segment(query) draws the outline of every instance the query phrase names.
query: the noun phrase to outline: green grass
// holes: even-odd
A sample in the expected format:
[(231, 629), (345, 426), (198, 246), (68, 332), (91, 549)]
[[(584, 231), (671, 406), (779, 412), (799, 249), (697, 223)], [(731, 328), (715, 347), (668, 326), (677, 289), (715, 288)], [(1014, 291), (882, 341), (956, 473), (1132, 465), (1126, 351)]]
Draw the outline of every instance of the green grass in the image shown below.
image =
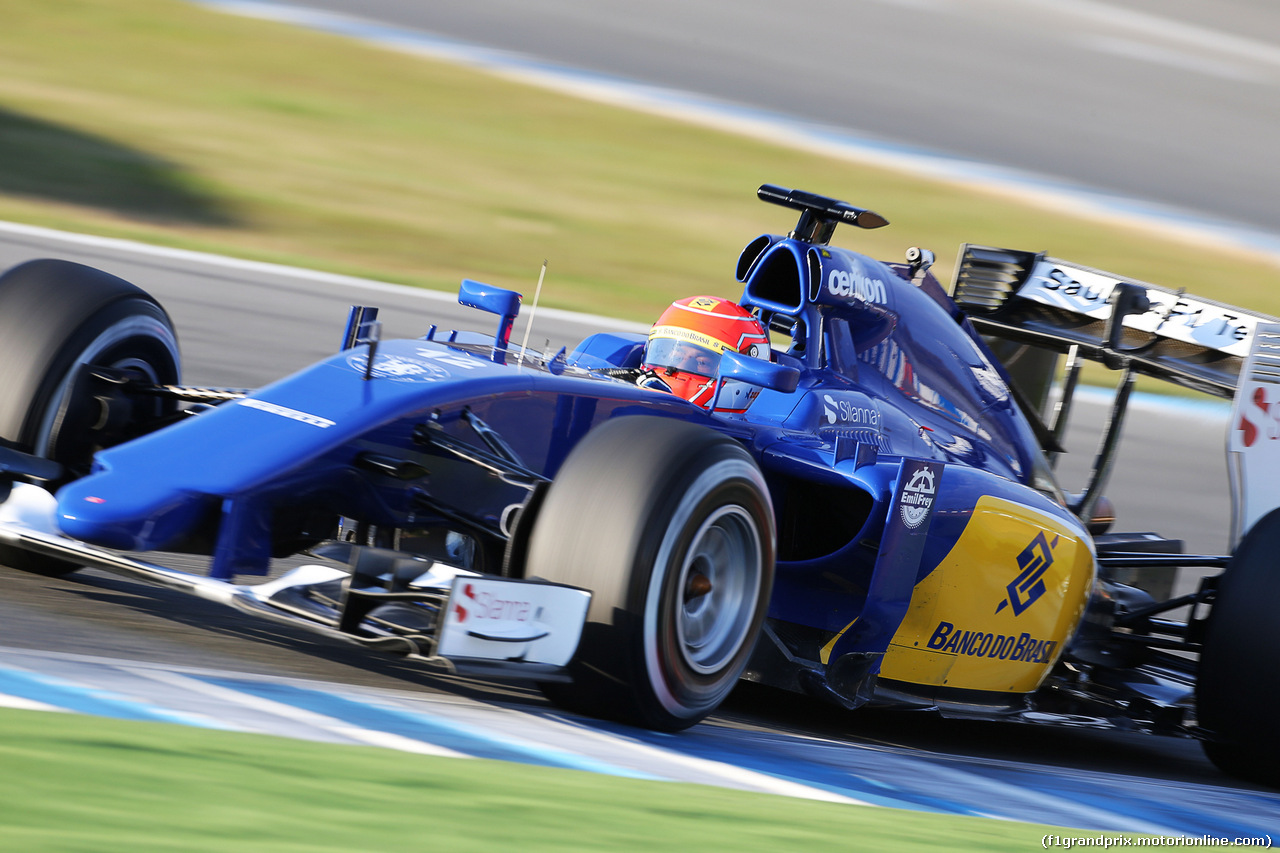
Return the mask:
[(352, 851), (608, 851), (842, 851), (1029, 851), (1047, 834), (1080, 836), (1087, 833), (1027, 824), (809, 801), (686, 784), (608, 778), (589, 773), (486, 761), (426, 757), (370, 747), (345, 747), (259, 736), (41, 712), (2, 710), (0, 718), (0, 848), (9, 851), (82, 851), (96, 853), (163, 851), (253, 851), (257, 853)]
[(894, 222), (876, 233), (841, 229), (836, 242), (895, 260), (912, 244), (934, 249), (945, 281), (961, 241), (1046, 250), (1067, 259), (1280, 314), (1275, 267), (1242, 255), (1224, 257), (1137, 231), (1061, 215), (988, 195), (603, 106), (311, 32), (214, 13), (174, 0), (0, 0), (0, 218), (287, 263), (449, 290), (465, 275), (529, 291), (544, 257), (550, 261), (545, 304), (649, 321), (673, 298), (703, 292), (737, 296), (733, 267), (742, 245), (761, 232), (788, 230), (792, 213), (755, 201), (754, 187), (770, 181), (829, 194), (876, 210)]

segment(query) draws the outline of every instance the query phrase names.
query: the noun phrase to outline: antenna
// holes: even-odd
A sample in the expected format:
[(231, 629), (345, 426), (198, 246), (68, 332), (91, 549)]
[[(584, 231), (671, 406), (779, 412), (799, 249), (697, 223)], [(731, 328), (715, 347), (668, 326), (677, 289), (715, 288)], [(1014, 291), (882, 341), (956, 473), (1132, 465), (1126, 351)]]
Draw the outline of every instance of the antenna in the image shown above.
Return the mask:
[(539, 299), (541, 290), (547, 269), (548, 263), (544, 258), (535, 292), (534, 299), (531, 307), (522, 342), (521, 349), (517, 365), (518, 369), (522, 368), (528, 341)]

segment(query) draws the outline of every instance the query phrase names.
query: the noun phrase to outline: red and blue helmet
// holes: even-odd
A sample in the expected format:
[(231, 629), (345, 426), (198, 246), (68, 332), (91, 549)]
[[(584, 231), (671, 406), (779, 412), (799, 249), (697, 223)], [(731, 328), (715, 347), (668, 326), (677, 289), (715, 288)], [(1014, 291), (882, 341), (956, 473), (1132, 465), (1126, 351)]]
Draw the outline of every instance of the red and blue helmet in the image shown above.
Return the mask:
[(733, 301), (711, 296), (695, 296), (676, 301), (662, 314), (650, 331), (644, 357), (644, 366), (656, 372), (671, 391), (701, 406), (709, 407), (714, 390), (714, 381), (722, 354), (728, 350), (769, 360), (771, 352), (768, 335), (758, 320), (745, 309)]

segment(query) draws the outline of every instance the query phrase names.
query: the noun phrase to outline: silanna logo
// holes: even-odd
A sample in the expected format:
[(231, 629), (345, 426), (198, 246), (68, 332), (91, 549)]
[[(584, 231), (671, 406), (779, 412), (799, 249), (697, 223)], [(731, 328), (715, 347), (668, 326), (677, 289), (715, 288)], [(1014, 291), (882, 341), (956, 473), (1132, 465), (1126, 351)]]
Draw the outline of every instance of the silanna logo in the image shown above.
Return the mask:
[(928, 516), (936, 495), (936, 484), (933, 470), (927, 466), (921, 466), (915, 470), (907, 484), (904, 486), (900, 501), (901, 519), (909, 529), (917, 529)]
[(1015, 616), (1020, 615), (1040, 598), (1046, 591), (1043, 577), (1054, 561), (1053, 550), (1061, 539), (1057, 534), (1051, 543), (1042, 530), (1036, 536), (1017, 557), (1017, 563), (1021, 570), (1017, 577), (1007, 586), (1008, 597), (1000, 602), (995, 611), (998, 615), (1006, 606), (1012, 606)]
[(824, 394), (822, 398), (824, 411), (823, 415), (828, 425), (844, 424), (854, 424), (872, 427), (879, 427), (879, 412), (873, 408), (859, 405), (847, 399), (834, 397), (829, 394)]

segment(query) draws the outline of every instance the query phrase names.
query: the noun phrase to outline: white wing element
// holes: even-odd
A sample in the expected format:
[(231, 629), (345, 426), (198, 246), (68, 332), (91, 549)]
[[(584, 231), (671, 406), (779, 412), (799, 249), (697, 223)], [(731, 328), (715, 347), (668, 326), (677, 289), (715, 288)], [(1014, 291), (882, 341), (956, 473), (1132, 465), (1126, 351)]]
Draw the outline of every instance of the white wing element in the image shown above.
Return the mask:
[(589, 592), (566, 586), (502, 578), (470, 576), (455, 578), (440, 632), (438, 654), (444, 657), (505, 661), (516, 660), (565, 666), (577, 649), (591, 597)]
[[(1235, 308), (1145, 283), (1139, 283), (1145, 289), (1150, 308), (1143, 313), (1125, 317), (1123, 323), (1128, 328), (1241, 357), (1249, 352), (1249, 342), (1258, 322), (1256, 316)], [(1118, 283), (1125, 280), (1113, 274), (1046, 257), (1038, 262), (1027, 281), (1018, 291), (1018, 296), (1102, 321), (1110, 317), (1112, 308), (1110, 298)]]

